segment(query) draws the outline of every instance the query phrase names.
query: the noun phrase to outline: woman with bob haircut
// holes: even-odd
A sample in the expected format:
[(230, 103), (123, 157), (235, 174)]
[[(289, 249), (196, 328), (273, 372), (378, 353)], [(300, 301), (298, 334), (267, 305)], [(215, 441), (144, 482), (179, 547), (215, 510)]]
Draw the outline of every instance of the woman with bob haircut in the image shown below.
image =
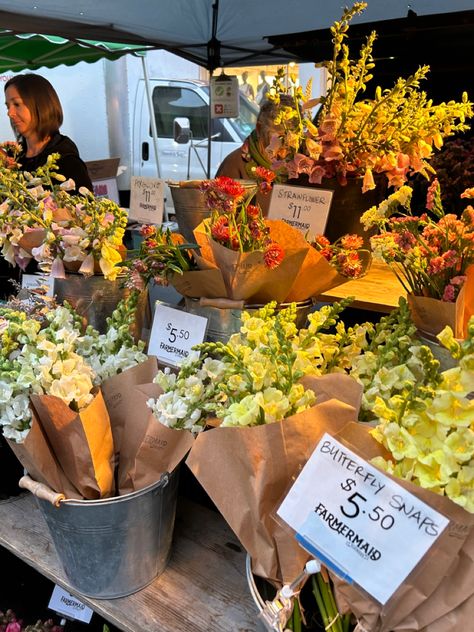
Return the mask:
[(92, 191), (92, 184), (85, 164), (81, 159), (76, 145), (71, 139), (64, 135), (60, 134), (59, 130), (63, 122), (63, 112), (59, 98), (54, 88), (48, 80), (38, 74), (29, 73), (17, 75), (8, 80), (5, 85), (5, 101), (10, 122), (22, 149), (17, 161), (23, 170), (31, 172), (46, 164), (49, 155), (55, 153), (60, 155), (58, 162), (58, 172), (67, 179), (71, 178), (75, 182), (77, 192), (81, 187), (85, 187)]

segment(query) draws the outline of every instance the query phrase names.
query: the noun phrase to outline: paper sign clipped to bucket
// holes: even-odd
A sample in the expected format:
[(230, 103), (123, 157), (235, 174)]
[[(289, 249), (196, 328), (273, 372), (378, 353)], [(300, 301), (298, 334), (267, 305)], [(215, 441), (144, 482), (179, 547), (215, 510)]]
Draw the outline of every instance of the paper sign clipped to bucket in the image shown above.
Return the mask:
[(134, 220), (143, 224), (162, 225), (164, 205), (164, 181), (160, 179), (136, 176), (132, 176), (131, 181), (131, 193), (129, 215), (129, 220)]
[(156, 357), (168, 366), (178, 367), (189, 355), (193, 346), (203, 342), (206, 334), (207, 324), (207, 318), (185, 312), (181, 310), (172, 308), (157, 302), (153, 321), (148, 350), (148, 354)]
[(296, 537), (302, 546), (319, 558), (346, 580), (357, 584), (382, 604), (386, 603), (448, 525), (449, 520), (347, 448), (326, 432), (277, 512), (279, 516), (296, 531)]
[(304, 234), (308, 233), (311, 237), (317, 234), (323, 234), (325, 230), (333, 196), (333, 191), (308, 187), (293, 186), (274, 184), (268, 214), (268, 219), (279, 219), (298, 229)]

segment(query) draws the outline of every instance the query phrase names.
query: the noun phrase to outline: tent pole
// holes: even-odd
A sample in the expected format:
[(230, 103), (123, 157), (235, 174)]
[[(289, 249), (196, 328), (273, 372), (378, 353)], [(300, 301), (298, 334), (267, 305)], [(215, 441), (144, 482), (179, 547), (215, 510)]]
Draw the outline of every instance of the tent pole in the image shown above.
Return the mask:
[(152, 137), (157, 173), (157, 177), (161, 178), (158, 149), (157, 133), (156, 122), (153, 105), (152, 98), (150, 90), (150, 85), (147, 67), (146, 62), (145, 55), (141, 56), (142, 62), (143, 73), (145, 82), (145, 88), (146, 92), (151, 125)]
[(211, 122), (212, 124), (211, 109), (212, 105), (211, 101), (212, 97), (211, 82), (214, 70), (213, 72), (212, 68), (210, 72), (209, 85), (209, 96), (208, 119), (208, 141), (207, 164), (207, 178), (210, 179), (211, 177), (211, 151), (212, 143)]

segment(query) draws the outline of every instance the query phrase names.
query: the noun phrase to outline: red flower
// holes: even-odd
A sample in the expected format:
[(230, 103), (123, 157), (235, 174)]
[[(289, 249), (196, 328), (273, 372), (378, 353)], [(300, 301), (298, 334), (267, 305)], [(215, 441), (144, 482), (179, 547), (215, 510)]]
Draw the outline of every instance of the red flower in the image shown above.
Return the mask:
[(361, 236), (354, 234), (346, 234), (341, 239), (341, 246), (346, 249), (351, 250), (356, 250), (362, 248), (363, 244), (363, 239)]
[(217, 189), (229, 197), (236, 199), (240, 198), (245, 194), (245, 189), (242, 185), (232, 178), (225, 176), (216, 177), (214, 181)]
[(155, 232), (155, 227), (151, 225), (142, 225), (140, 229), (140, 235), (144, 237), (152, 236)]
[(266, 266), (271, 269), (277, 268), (281, 263), (284, 257), (284, 250), (279, 244), (275, 242), (271, 242), (265, 250), (264, 255), (264, 262)]
[(215, 221), (211, 227), (211, 235), (215, 240), (220, 241), (225, 241), (229, 240), (230, 235), (228, 221), (227, 217), (223, 216), (219, 216)]
[(256, 175), (258, 178), (270, 183), (274, 181), (276, 177), (276, 174), (272, 171), (262, 166), (257, 166), (255, 170)]
[(261, 210), (260, 212), (260, 207), (256, 205), (249, 204), (247, 207), (246, 211), (248, 219), (249, 218), (255, 218), (259, 217)]

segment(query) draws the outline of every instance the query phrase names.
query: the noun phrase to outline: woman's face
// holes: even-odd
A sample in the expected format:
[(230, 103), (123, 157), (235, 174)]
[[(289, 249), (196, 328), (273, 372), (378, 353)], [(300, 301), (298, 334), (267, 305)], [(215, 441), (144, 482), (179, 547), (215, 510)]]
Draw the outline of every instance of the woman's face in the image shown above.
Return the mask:
[(5, 101), (7, 109), (7, 113), (12, 126), (16, 133), (24, 137), (27, 137), (32, 128), (32, 119), (30, 111), (22, 99), (15, 85), (9, 85), (5, 92)]

